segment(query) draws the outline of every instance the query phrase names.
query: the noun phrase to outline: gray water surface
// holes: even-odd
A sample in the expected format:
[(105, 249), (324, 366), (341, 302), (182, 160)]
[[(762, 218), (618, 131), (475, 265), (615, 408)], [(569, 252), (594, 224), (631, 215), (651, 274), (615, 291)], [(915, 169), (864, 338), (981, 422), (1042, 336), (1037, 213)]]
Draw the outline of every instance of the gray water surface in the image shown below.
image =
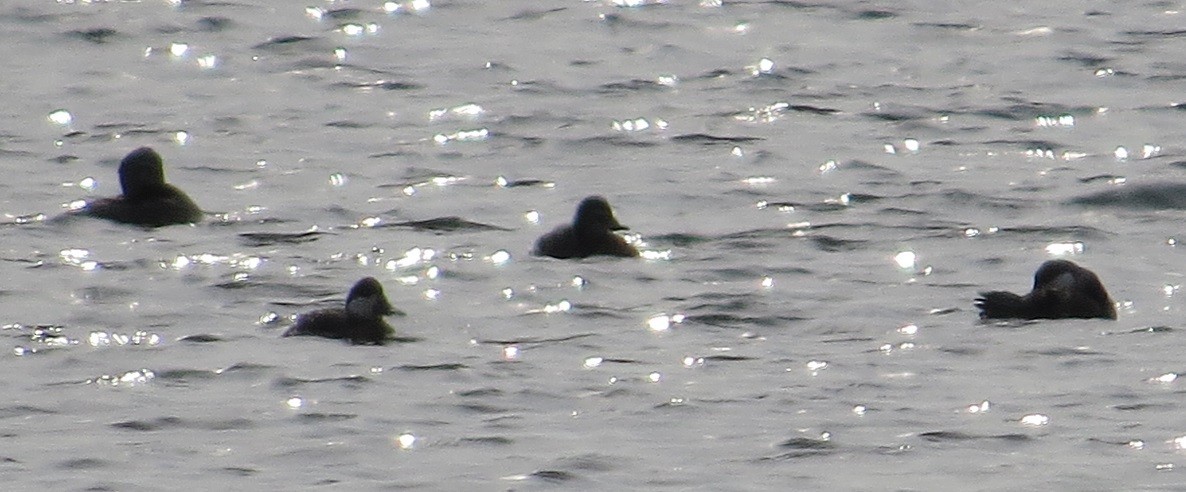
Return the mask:
[[(0, 472), (11, 490), (311, 489), (532, 490), (1171, 490), (1181, 487), (1186, 431), (1181, 409), (1183, 251), (1176, 245), (1186, 213), (1184, 14), (1175, 2), (733, 2), (463, 1), (235, 2), (158, 0), (139, 2), (11, 2), (1, 6), (0, 153), (7, 175), (1, 182), (0, 319), (8, 349), (0, 358)], [(1027, 291), (1037, 265), (1052, 257), (1067, 257), (1097, 272), (1119, 304), (1120, 319), (981, 324), (970, 301), (982, 290)], [(165, 156), (167, 177), (210, 212), (204, 223), (149, 230), (97, 221), (53, 221), (77, 200), (119, 194), (116, 166), (125, 153), (147, 144)], [(335, 340), (278, 337), (296, 313), (341, 304), (351, 283), (376, 276), (405, 316), (390, 318), (401, 339), (386, 346), (352, 346)], [(534, 238), (569, 219), (578, 200), (593, 193), (606, 196), (645, 254), (643, 259), (552, 260), (528, 255)]]

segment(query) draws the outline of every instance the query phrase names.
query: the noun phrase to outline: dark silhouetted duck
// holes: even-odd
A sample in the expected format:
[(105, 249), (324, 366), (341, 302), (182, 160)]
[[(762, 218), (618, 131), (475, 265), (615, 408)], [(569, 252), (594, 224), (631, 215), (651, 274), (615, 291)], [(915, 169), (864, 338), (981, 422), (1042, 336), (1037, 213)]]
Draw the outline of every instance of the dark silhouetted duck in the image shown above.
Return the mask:
[(382, 318), (387, 315), (402, 314), (391, 305), (385, 295), (381, 285), (375, 278), (367, 277), (356, 282), (348, 294), (344, 308), (328, 308), (302, 314), (297, 318), (295, 324), (285, 331), (282, 336), (317, 336), (338, 339), (346, 339), (359, 344), (382, 344), (394, 335), (394, 329)]
[(1037, 319), (1094, 318), (1116, 319), (1117, 315), (1114, 303), (1096, 274), (1067, 260), (1050, 260), (1042, 264), (1035, 274), (1033, 290), (1024, 296), (1002, 291), (982, 292), (973, 304), (981, 310), (980, 318), (985, 319)]
[(162, 160), (159, 154), (148, 147), (141, 147), (128, 154), (121, 162), (118, 172), (123, 195), (93, 200), (75, 213), (139, 226), (152, 227), (199, 222), (203, 216), (201, 209), (181, 190), (165, 182)]
[(571, 225), (560, 226), (536, 240), (532, 254), (539, 256), (547, 256), (561, 259), (584, 258), (595, 255), (601, 255), (625, 257), (638, 257), (640, 252), (612, 231), (628, 229), (617, 221), (609, 204), (602, 196), (591, 196), (584, 199), (579, 205)]

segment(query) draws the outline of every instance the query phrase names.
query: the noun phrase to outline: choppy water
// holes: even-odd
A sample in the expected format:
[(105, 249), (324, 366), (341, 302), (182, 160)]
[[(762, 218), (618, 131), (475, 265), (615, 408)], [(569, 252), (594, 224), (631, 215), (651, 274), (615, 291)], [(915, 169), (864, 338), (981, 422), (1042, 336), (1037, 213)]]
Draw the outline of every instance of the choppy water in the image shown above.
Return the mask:
[[(918, 490), (961, 489), (1149, 490), (1178, 488), (1186, 461), (1182, 383), (1182, 251), (1175, 245), (1186, 211), (1183, 113), (1186, 40), (1180, 2), (1066, 2), (1006, 6), (996, 2), (673, 2), (624, 8), (607, 2), (246, 2), (14, 2), (0, 7), (5, 74), (0, 80), (0, 152), (7, 174), (0, 187), (3, 331), (0, 467), (8, 489), (109, 490), (311, 488), (377, 489)], [(150, 144), (165, 156), (168, 177), (212, 214), (204, 224), (145, 230), (94, 221), (46, 222), (79, 198), (118, 194), (115, 166), (126, 152)], [(1121, 305), (1120, 320), (979, 324), (970, 302), (979, 290), (1026, 290), (1036, 265), (1059, 254), (1095, 270)], [(393, 318), (402, 341), (382, 348), (277, 336), (295, 313), (339, 303), (355, 279), (377, 276), (406, 317)], [(569, 219), (577, 200), (604, 194), (645, 245), (648, 259), (561, 261), (528, 257), (533, 238)]]

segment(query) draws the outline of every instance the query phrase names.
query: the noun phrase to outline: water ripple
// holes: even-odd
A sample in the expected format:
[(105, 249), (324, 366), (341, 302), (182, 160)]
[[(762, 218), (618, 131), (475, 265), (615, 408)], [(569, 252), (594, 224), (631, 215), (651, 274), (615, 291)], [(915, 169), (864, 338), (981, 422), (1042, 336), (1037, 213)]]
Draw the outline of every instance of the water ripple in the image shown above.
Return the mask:
[(429, 219), (398, 222), (382, 223), (373, 226), (373, 228), (407, 228), (420, 231), (439, 232), (464, 232), (487, 231), (511, 231), (512, 229), (471, 221), (455, 216), (449, 216)]
[(306, 231), (297, 233), (282, 233), (248, 232), (238, 234), (243, 245), (249, 247), (254, 247), (273, 246), (279, 244), (300, 244), (312, 242), (318, 240), (322, 236), (329, 233), (317, 231)]
[(1123, 208), (1136, 210), (1165, 209), (1181, 210), (1186, 209), (1186, 183), (1156, 183), (1152, 184), (1133, 184), (1097, 192), (1077, 197), (1070, 200), (1072, 204)]
[(284, 50), (290, 50), (296, 47), (306, 46), (311, 43), (318, 40), (320, 38), (313, 37), (294, 35), (269, 38), (264, 42), (254, 45), (253, 48), (259, 50), (267, 50), (271, 51)]
[(357, 389), (374, 382), (366, 376), (358, 375), (351, 375), (352, 376), (308, 379), (303, 378), (283, 377), (278, 378), (273, 381), (273, 386), (277, 388), (288, 389), (300, 387), (313, 384), (332, 383), (337, 383), (344, 387)]
[(411, 82), (386, 80), (380, 80), (371, 82), (338, 82), (331, 84), (331, 88), (341, 88), (353, 90), (370, 90), (377, 89), (387, 91), (407, 91), (424, 88), (423, 85)]
[(329, 422), (337, 422), (355, 419), (359, 416), (355, 414), (339, 413), (326, 413), (311, 412), (307, 413), (301, 413), (295, 416), (299, 420), (314, 424)]
[(747, 143), (765, 140), (764, 138), (758, 137), (736, 136), (721, 136), (702, 133), (694, 133), (690, 134), (683, 134), (672, 137), (671, 140), (677, 142), (695, 144), (706, 146)]
[(105, 44), (122, 35), (114, 29), (108, 28), (90, 28), (92, 29), (75, 30), (69, 31), (65, 33), (66, 36), (86, 41), (95, 44)]
[(34, 417), (55, 414), (59, 412), (49, 409), (26, 405), (17, 404), (10, 406), (0, 407), (0, 419)]
[(1015, 433), (997, 434), (993, 435), (981, 434), (974, 434), (957, 431), (930, 431), (917, 434), (923, 439), (930, 442), (976, 441), (981, 440), (999, 440), (1011, 442), (1026, 442), (1034, 439), (1030, 436), (1025, 434)]
[(214, 419), (184, 419), (175, 415), (145, 420), (131, 420), (116, 422), (109, 425), (113, 428), (145, 432), (149, 432), (173, 429), (192, 429), (216, 431), (241, 430), (253, 428), (256, 424), (251, 420), (244, 418)]
[(439, 363), (441, 364), (419, 365), (415, 365), (407, 364), (394, 367), (394, 369), (406, 371), (457, 371), (470, 368), (466, 365), (461, 363)]

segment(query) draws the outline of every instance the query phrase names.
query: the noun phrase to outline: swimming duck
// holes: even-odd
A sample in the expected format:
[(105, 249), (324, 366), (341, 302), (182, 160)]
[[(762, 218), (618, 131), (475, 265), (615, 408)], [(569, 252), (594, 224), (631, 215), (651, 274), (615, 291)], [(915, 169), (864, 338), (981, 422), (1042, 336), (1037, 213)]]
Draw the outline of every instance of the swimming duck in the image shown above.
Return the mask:
[(605, 198), (598, 196), (590, 196), (581, 201), (578, 207), (571, 225), (562, 225), (541, 237), (536, 241), (532, 254), (538, 256), (547, 256), (560, 259), (583, 258), (595, 255), (602, 255), (624, 257), (638, 257), (640, 252), (612, 231), (629, 229), (617, 221), (611, 208)]
[(85, 207), (73, 213), (111, 220), (117, 222), (148, 227), (156, 227), (197, 222), (203, 218), (202, 210), (180, 189), (165, 182), (162, 159), (159, 154), (149, 147), (141, 147), (128, 154), (121, 162), (118, 172), (123, 195), (115, 197), (103, 198), (88, 202)]
[(400, 314), (389, 302), (380, 283), (372, 277), (367, 277), (356, 282), (349, 292), (344, 307), (322, 309), (299, 315), (294, 325), (284, 332), (282, 336), (317, 336), (338, 339), (346, 339), (359, 344), (381, 344), (394, 335), (394, 329), (382, 318), (387, 315)]
[(1117, 319), (1115, 305), (1096, 274), (1068, 260), (1050, 260), (1042, 264), (1035, 274), (1032, 292), (1022, 296), (1010, 292), (998, 291), (982, 292), (974, 302), (975, 306), (981, 310), (980, 317), (984, 319), (1041, 319), (1090, 318)]

